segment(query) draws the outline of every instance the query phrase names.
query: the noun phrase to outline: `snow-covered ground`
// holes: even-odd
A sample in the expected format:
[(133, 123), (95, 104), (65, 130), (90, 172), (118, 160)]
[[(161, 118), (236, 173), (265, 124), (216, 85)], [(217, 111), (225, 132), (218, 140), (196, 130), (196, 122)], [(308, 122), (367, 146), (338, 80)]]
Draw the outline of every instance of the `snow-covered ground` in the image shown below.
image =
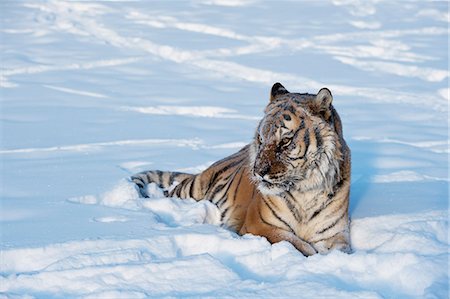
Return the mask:
[[(448, 298), (449, 277), (448, 206), (448, 133), (449, 73), (448, 68), (449, 4), (445, 1), (295, 1), (223, 0), (120, 2), (0, 1), (0, 99), (1, 141), (0, 226), (1, 231), (0, 298), (65, 298), (224, 297), (247, 298)], [(264, 238), (248, 235), (242, 237), (219, 226), (217, 212), (212, 204), (163, 198), (159, 189), (152, 189), (153, 199), (139, 199), (135, 190), (125, 179), (131, 174), (146, 169), (179, 170), (196, 173), (248, 143), (267, 102), (269, 89), (277, 80), (293, 91), (314, 93), (325, 85), (333, 91), (335, 106), (343, 119), (346, 138), (352, 150), (353, 170), (351, 204), (353, 254), (333, 253), (305, 258), (287, 242), (270, 245)]]

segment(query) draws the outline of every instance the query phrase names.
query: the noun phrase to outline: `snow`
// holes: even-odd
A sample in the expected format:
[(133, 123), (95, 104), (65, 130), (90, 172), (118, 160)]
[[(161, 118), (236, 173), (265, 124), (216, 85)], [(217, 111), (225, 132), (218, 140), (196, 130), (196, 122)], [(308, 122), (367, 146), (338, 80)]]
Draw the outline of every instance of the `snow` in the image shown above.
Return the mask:
[(232, 118), (241, 119), (258, 120), (261, 118), (254, 116), (240, 115), (236, 113), (237, 111), (229, 108), (212, 106), (156, 106), (154, 107), (123, 107), (124, 110), (137, 112), (146, 114), (155, 115), (177, 115), (199, 117), (222, 118)]
[[(449, 298), (448, 167), (449, 141), (448, 2), (363, 1), (351, 0), (277, 2), (252, 0), (241, 1), (201, 0), (189, 1), (116, 2), (0, 1), (1, 70), (0, 75), (0, 298), (146, 298), (151, 297), (310, 298)], [(334, 93), (334, 104), (343, 120), (345, 137), (352, 150), (351, 223), (352, 254), (337, 252), (305, 258), (287, 241), (271, 245), (265, 238), (249, 235), (241, 236), (221, 226), (218, 210), (208, 202), (166, 198), (154, 183), (147, 188), (150, 198), (141, 198), (127, 177), (136, 172), (153, 169), (199, 172), (248, 143), (267, 103), (269, 90), (274, 82), (281, 82), (290, 91), (315, 93), (324, 85)]]

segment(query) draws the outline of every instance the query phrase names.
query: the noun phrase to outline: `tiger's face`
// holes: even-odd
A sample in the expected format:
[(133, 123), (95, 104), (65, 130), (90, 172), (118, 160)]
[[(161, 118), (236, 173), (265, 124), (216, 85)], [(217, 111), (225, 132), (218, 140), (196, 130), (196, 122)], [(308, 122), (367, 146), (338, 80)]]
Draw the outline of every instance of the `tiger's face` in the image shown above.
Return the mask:
[(331, 103), (332, 97), (328, 89), (321, 89), (317, 95), (290, 93), (278, 82), (272, 89), (270, 102), (266, 108), (264, 117), (257, 128), (252, 146), (250, 163), (253, 178), (262, 194), (274, 195), (293, 190), (305, 191), (316, 188), (332, 189), (335, 181), (339, 175), (339, 162), (341, 158), (339, 146), (339, 137), (333, 125), (333, 115)]

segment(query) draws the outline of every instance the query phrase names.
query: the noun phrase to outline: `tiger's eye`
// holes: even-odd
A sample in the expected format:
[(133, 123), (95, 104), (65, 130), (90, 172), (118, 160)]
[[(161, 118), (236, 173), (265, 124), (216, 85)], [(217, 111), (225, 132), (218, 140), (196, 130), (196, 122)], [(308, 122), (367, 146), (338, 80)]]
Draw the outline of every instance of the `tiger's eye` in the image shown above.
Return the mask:
[(292, 141), (292, 139), (290, 138), (283, 138), (281, 141), (280, 145), (283, 147), (287, 147)]

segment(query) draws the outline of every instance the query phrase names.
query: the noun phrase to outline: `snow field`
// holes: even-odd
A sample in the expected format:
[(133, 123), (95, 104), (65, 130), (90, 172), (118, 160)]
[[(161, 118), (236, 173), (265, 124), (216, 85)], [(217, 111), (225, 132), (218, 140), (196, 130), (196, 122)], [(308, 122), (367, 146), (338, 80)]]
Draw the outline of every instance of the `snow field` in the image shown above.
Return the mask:
[[(146, 298), (150, 297), (270, 298), (448, 298), (449, 279), (448, 206), (448, 155), (449, 151), (448, 118), (449, 91), (448, 82), (448, 3), (444, 1), (267, 1), (195, 0), (191, 1), (114, 2), (0, 1), (0, 298)], [(248, 235), (242, 237), (220, 226), (218, 212), (211, 203), (163, 197), (160, 189), (149, 185), (150, 200), (139, 198), (134, 186), (125, 179), (134, 173), (149, 169), (173, 170), (197, 173), (250, 142), (265, 105), (271, 85), (279, 81), (290, 91), (315, 93), (324, 85), (332, 91), (335, 105), (343, 121), (345, 137), (352, 150), (351, 231), (354, 252), (349, 255), (338, 252), (305, 258), (287, 242), (270, 245), (264, 238)]]
[[(289, 296), (300, 292), (306, 296), (328, 296), (366, 298), (382, 298), (386, 296), (420, 296), (440, 298), (446, 294), (434, 291), (447, 283), (447, 271), (442, 265), (448, 263), (447, 218), (446, 212), (433, 212), (418, 214), (371, 217), (352, 220), (351, 228), (354, 253), (349, 255), (339, 252), (305, 258), (289, 243), (283, 242), (272, 245), (264, 238), (248, 235), (242, 237), (219, 226), (220, 216), (216, 208), (207, 201), (182, 200), (173, 198), (163, 198), (162, 191), (153, 183), (149, 189), (150, 199), (140, 199), (132, 183), (121, 181), (110, 191), (102, 195), (70, 199), (83, 204), (97, 204), (126, 209), (140, 209), (145, 211), (153, 221), (154, 236), (144, 239), (75, 241), (34, 248), (14, 249), (2, 251), (1, 269), (4, 274), (1, 278), (0, 291), (19, 292), (24, 289), (33, 294), (63, 294), (67, 296), (131, 297), (188, 296), (230, 296), (227, 290), (233, 289), (232, 297), (245, 296), (249, 290), (260, 296)], [(277, 286), (282, 287), (282, 293), (276, 293)], [(170, 235), (164, 232), (172, 228)], [(378, 292), (362, 291), (372, 289)], [(206, 226), (202, 223), (217, 224)]]

